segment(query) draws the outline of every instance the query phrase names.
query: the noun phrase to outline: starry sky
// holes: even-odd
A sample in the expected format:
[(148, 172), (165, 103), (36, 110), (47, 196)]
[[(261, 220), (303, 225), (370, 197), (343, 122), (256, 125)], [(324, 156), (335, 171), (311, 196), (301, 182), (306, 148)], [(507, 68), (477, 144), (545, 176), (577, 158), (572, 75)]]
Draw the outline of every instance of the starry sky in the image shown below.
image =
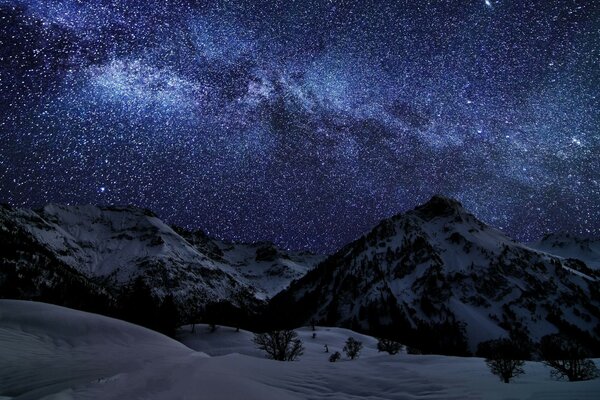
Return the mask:
[(152, 209), (164, 220), (231, 240), (270, 240), (288, 248), (330, 251), (359, 236), (383, 218), (412, 208), (437, 193), (457, 198), (478, 217), (520, 240), (533, 241), (546, 232), (563, 231), (600, 237), (600, 3), (590, 0), (434, 0), (430, 1), (278, 0), (219, 1), (203, 0), (0, 0), (0, 201), (19, 206), (36, 207), (50, 202), (73, 204), (130, 204)]

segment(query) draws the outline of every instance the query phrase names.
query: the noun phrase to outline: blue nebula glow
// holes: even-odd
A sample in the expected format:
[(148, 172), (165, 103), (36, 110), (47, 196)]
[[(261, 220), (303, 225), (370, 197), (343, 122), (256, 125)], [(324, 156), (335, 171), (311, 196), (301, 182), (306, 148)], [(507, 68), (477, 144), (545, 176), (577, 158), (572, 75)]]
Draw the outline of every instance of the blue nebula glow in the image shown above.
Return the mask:
[(171, 222), (208, 231), (233, 240), (272, 240), (287, 247), (330, 250), (360, 235), (380, 219), (415, 206), (436, 192), (459, 198), (479, 216), (520, 239), (531, 241), (547, 231), (565, 230), (588, 235), (600, 235), (600, 116), (597, 17), (592, 3), (559, 1), (509, 2), (304, 1), (295, 3), (272, 0), (217, 2), (138, 0), (58, 1), (0, 0), (0, 103), (4, 112), (0, 117), (0, 201), (29, 206), (53, 202), (76, 203), (130, 203), (152, 209)]

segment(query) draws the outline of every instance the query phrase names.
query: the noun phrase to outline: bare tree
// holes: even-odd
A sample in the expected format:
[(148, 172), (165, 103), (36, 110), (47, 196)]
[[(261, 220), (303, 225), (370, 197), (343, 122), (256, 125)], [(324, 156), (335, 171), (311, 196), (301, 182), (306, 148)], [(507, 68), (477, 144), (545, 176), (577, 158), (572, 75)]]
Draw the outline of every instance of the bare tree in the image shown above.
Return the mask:
[(377, 344), (377, 348), (379, 352), (383, 352), (383, 351), (387, 352), (392, 355), (399, 353), (402, 348), (402, 344), (398, 342), (388, 339), (380, 338)]
[(361, 342), (351, 337), (349, 337), (346, 342), (344, 347), (343, 350), (347, 355), (349, 358), (353, 360), (358, 357), (363, 346)]
[(485, 357), (485, 361), (491, 372), (499, 377), (505, 383), (509, 383), (510, 380), (524, 373), (523, 367), (524, 360), (528, 358), (528, 352), (520, 347), (518, 344), (509, 339), (504, 338), (502, 339), (492, 340), (480, 343), (477, 353), (479, 355)]
[(566, 378), (570, 381), (581, 381), (594, 379), (600, 376), (599, 371), (594, 362), (588, 358), (588, 353), (581, 345), (559, 334), (555, 334), (545, 336), (541, 339), (540, 346), (540, 354), (545, 364), (552, 368), (551, 373), (551, 377), (558, 380)]
[(257, 334), (254, 335), (253, 341), (259, 349), (265, 351), (267, 358), (280, 361), (293, 361), (298, 359), (303, 354), (304, 348), (296, 332), (292, 330), (283, 330), (281, 331), (273, 331)]

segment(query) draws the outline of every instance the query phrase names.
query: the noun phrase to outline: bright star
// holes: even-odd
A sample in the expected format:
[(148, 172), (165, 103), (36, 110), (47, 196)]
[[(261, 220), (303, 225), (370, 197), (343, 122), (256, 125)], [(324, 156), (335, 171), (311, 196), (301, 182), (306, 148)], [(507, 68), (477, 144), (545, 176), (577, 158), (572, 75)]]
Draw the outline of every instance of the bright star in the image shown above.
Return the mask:
[(492, 4), (490, 0), (485, 0), (485, 2), (486, 6), (491, 7), (492, 7)]

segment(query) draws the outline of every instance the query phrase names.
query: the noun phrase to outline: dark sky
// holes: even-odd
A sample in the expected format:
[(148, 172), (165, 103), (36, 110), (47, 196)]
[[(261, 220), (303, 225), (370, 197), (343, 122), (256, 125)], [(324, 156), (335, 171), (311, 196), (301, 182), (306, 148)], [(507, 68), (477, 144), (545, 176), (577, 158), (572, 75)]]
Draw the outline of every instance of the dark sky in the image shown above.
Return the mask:
[(329, 251), (360, 235), (380, 219), (414, 207), (436, 193), (454, 197), (483, 220), (521, 240), (535, 240), (544, 232), (564, 230), (586, 235), (600, 236), (600, 3), (590, 0), (315, 1), (85, 0), (29, 1), (0, 0), (0, 201), (22, 206), (38, 206), (47, 203), (130, 204), (150, 208), (167, 221), (233, 240), (271, 240), (287, 247)]

